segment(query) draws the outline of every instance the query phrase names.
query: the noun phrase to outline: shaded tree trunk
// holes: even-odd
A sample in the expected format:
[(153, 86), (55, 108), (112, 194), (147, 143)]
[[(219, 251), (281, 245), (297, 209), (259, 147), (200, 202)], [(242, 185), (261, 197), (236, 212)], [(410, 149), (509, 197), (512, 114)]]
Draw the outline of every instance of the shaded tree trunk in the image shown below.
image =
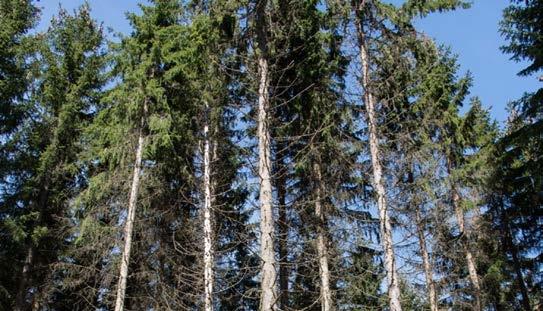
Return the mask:
[(30, 273), (34, 260), (34, 256), (35, 249), (33, 245), (28, 246), (22, 271), (15, 302), (14, 311), (22, 311), (26, 310), (26, 296), (28, 291), (27, 288), (30, 281)]
[(317, 224), (317, 251), (320, 277), (321, 283), (320, 288), (321, 310), (324, 311), (330, 311), (333, 309), (333, 305), (330, 284), (329, 258), (326, 235), (327, 231), (326, 224), (326, 218), (322, 203), (323, 199), (323, 188), (320, 163), (316, 162), (313, 167), (316, 184), (315, 191), (316, 195), (315, 204), (315, 212)]
[[(375, 108), (375, 100), (371, 91), (369, 69), (370, 71), (369, 56), (366, 44), (366, 38), (362, 26), (362, 21), (357, 18), (357, 28), (360, 52), (360, 58), (362, 66), (362, 74), (361, 85), (364, 91), (364, 102), (366, 111), (369, 134), (369, 141), (372, 165), (373, 184), (377, 197), (377, 203), (379, 212), (380, 232), (382, 239), (384, 258), (384, 263), (388, 284), (388, 293), (389, 307), (391, 311), (398, 311), (402, 310), (400, 299), (399, 279), (397, 273), (393, 248), (392, 229), (388, 213), (384, 183), (382, 179), (382, 168), (379, 160), (380, 152), (377, 123)], [(358, 11), (360, 8), (354, 8)]]
[(423, 223), (420, 215), (420, 211), (418, 207), (416, 207), (415, 215), (416, 219), (417, 232), (423, 265), (425, 276), (429, 302), (431, 311), (438, 311), (437, 295), (433, 278), (433, 269), (427, 249), (426, 242), (425, 232)]
[(512, 258), (515, 272), (519, 286), (522, 298), (522, 305), (524, 310), (528, 311), (532, 310), (527, 288), (522, 273), (520, 261), (518, 255), (518, 250), (516, 246), (513, 241), (511, 227), (509, 221), (508, 215), (503, 207), (503, 200), (500, 207), (501, 211), (501, 215), (503, 231), (504, 246), (506, 251), (510, 253)]
[(288, 225), (286, 199), (286, 174), (284, 162), (284, 154), (282, 151), (283, 146), (281, 144), (278, 151), (277, 166), (278, 167), (277, 172), (278, 176), (277, 181), (278, 211), (279, 216), (278, 223), (278, 227), (279, 231), (278, 235), (279, 257), (279, 275), (280, 297), (280, 308), (285, 311), (288, 306), (289, 298), (288, 286), (289, 282), (288, 255)]
[[(26, 299), (30, 282), (32, 278), (31, 274), (36, 260), (36, 247), (32, 244), (33, 242), (31, 239), (28, 241), (25, 259), (19, 283), (18, 290), (15, 301), (14, 311), (23, 311), (29, 308)], [(42, 221), (48, 200), (49, 194), (49, 188), (52, 180), (46, 176), (43, 181), (43, 185), (39, 192), (37, 203), (38, 209), (38, 217), (37, 222), (39, 225)]]
[(132, 243), (132, 237), (135, 218), (140, 180), (140, 176), (142, 163), (142, 158), (145, 140), (144, 134), (145, 120), (147, 114), (148, 104), (146, 99), (144, 102), (143, 113), (140, 122), (137, 147), (136, 151), (130, 195), (129, 199), (128, 212), (124, 230), (124, 238), (125, 242), (121, 260), (117, 290), (115, 307), (115, 311), (123, 311), (124, 307), (125, 295), (127, 283), (129, 262)]

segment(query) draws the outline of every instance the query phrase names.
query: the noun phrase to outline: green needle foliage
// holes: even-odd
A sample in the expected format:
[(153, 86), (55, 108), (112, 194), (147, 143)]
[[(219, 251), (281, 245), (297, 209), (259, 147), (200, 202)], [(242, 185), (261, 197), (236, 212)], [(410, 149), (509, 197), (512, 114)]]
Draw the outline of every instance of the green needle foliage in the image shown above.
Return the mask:
[[(0, 310), (35, 311), (58, 310), (114, 310), (118, 286), (130, 206), (135, 212), (123, 310), (258, 310), (261, 293), (262, 261), (258, 254), (263, 238), (258, 222), (275, 225), (266, 261), (275, 252), (276, 267), (265, 266), (270, 276), (275, 268), (277, 296), (270, 310), (397, 310), (397, 296), (402, 310), (534, 310), (542, 300), (541, 210), (542, 204), (542, 88), (510, 104), (510, 118), (502, 130), (478, 98), (469, 96), (474, 77), (460, 74), (458, 58), (417, 30), (415, 21), (431, 14), (469, 7), (469, 2), (460, 0), (352, 1), (282, 0), (152, 0), (140, 5), (140, 13), (127, 13), (132, 31), (108, 41), (101, 25), (91, 17), (91, 1), (73, 12), (60, 9), (45, 33), (35, 31), (40, 12), (30, 0), (0, 0)], [(505, 12), (499, 30), (508, 42), (502, 49), (516, 61), (529, 61), (519, 75), (537, 75), (541, 69), (542, 2), (513, 0)], [(270, 147), (270, 166), (272, 220), (260, 215), (260, 186), (258, 142)], [(376, 150), (386, 205), (374, 184), (375, 165), (370, 152)], [(398, 291), (387, 288), (390, 258), (395, 264)], [(143, 149), (140, 175), (134, 176), (140, 140)], [(258, 97), (270, 97), (265, 116), (258, 108)], [(383, 205), (390, 228), (380, 231)], [(269, 137), (258, 137), (257, 124), (269, 129)], [(209, 146), (209, 167), (204, 162), (205, 144)], [(267, 41), (265, 55), (258, 55), (263, 41)], [(370, 139), (369, 113), (375, 121)], [(374, 112), (369, 107), (367, 94), (372, 94)], [(214, 284), (210, 299), (206, 284)], [(128, 201), (136, 190), (135, 205)]]
[[(18, 103), (18, 107), (25, 107), (24, 117), (10, 135), (5, 137), (3, 150), (7, 153), (3, 176), (7, 182), (2, 191), (2, 227), (10, 243), (16, 243), (18, 257), (11, 257), (18, 262), (15, 269), (10, 269), (14, 283), (8, 292), (17, 297), (14, 308), (21, 308), (42, 295), (47, 289), (46, 281), (51, 273), (51, 264), (57, 261), (62, 251), (66, 246), (64, 220), (69, 214), (69, 203), (85, 183), (79, 173), (79, 154), (82, 149), (82, 133), (95, 114), (105, 80), (103, 73), (106, 64), (101, 27), (90, 18), (88, 7), (82, 7), (72, 15), (63, 10), (52, 21), (48, 33), (32, 37), (34, 52), (28, 59), (31, 67), (32, 82), (24, 96)], [(33, 295), (28, 298), (26, 293), (30, 288)]]

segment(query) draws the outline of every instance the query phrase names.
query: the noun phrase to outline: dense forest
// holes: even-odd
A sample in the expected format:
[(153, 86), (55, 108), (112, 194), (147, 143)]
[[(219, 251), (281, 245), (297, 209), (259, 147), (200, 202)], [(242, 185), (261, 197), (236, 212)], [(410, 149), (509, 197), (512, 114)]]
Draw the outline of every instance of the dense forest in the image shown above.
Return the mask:
[[(477, 310), (541, 310), (543, 306), (543, 87), (508, 104), (508, 120), (503, 126), (493, 119), (487, 105), (470, 92), (474, 78), (460, 72), (457, 56), (416, 28), (416, 20), (445, 11), (469, 9), (470, 1), (458, 0), (328, 0), (156, 0), (144, 2), (139, 13), (127, 13), (132, 32), (116, 35), (91, 17), (92, 1), (72, 12), (61, 8), (44, 31), (36, 29), (40, 18), (39, 2), (28, 0), (0, 0), (0, 310), (30, 311), (77, 310), (263, 310)], [(501, 52), (528, 65), (517, 74), (543, 80), (543, 12), (542, 0), (511, 0), (496, 31), (507, 41)]]

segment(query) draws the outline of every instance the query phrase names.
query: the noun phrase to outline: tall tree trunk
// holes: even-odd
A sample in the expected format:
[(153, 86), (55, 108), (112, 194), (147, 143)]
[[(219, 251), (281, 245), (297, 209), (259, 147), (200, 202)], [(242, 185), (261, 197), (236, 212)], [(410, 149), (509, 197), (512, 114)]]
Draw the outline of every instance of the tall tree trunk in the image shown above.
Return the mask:
[(139, 189), (141, 168), (142, 164), (142, 158), (145, 140), (144, 134), (145, 122), (148, 106), (147, 100), (144, 101), (143, 113), (140, 122), (138, 137), (138, 142), (136, 151), (130, 195), (129, 199), (128, 212), (124, 229), (124, 237), (125, 243), (122, 255), (116, 298), (115, 311), (123, 311), (124, 309), (125, 294), (127, 285), (128, 271), (132, 241), (133, 228), (135, 219), (138, 193)]
[(276, 309), (277, 292), (276, 287), (276, 266), (274, 246), (274, 225), (272, 201), (271, 168), (271, 148), (268, 111), (270, 106), (269, 101), (269, 72), (267, 54), (267, 41), (265, 12), (267, 4), (267, 0), (257, 1), (256, 8), (256, 23), (258, 67), (259, 80), (258, 97), (258, 133), (259, 167), (260, 189), (259, 197), (260, 201), (260, 215), (261, 247), (260, 254), (262, 262), (261, 273), (261, 284), (260, 311), (268, 311)]
[[(203, 211), (204, 221), (203, 225), (204, 239), (204, 300), (204, 311), (213, 311), (213, 290), (214, 276), (213, 272), (214, 252), (212, 242), (212, 236), (211, 203), (211, 168), (210, 158), (211, 156), (208, 118), (206, 117), (204, 128), (204, 198), (204, 204)], [(207, 103), (206, 105), (206, 111), (207, 109)]]
[(415, 215), (416, 219), (417, 232), (423, 264), (425, 276), (429, 302), (431, 311), (438, 311), (437, 295), (433, 278), (433, 270), (429, 255), (427, 250), (425, 234), (424, 225), (421, 218), (420, 211), (419, 207), (416, 207)]
[(370, 71), (369, 56), (367, 51), (366, 40), (361, 20), (357, 18), (357, 27), (360, 52), (360, 58), (362, 66), (362, 75), (361, 84), (364, 91), (364, 102), (366, 110), (368, 128), (369, 130), (369, 141), (372, 164), (373, 178), (373, 186), (377, 195), (377, 203), (379, 212), (380, 232), (382, 240), (384, 255), (384, 261), (388, 284), (388, 296), (390, 311), (398, 311), (402, 310), (400, 299), (399, 279), (397, 273), (393, 247), (392, 228), (389, 217), (385, 193), (384, 183), (382, 179), (382, 168), (379, 159), (380, 152), (375, 107), (375, 101), (371, 91), (369, 69)]
[(317, 251), (321, 284), (320, 288), (321, 304), (321, 311), (330, 311), (333, 309), (333, 305), (330, 284), (329, 258), (326, 234), (327, 233), (325, 212), (322, 205), (323, 197), (323, 187), (320, 163), (316, 162), (313, 167), (316, 184), (315, 191), (316, 195), (315, 204), (315, 213), (317, 220), (318, 227), (317, 228)]
[[(469, 277), (475, 293), (475, 306), (476, 310), (482, 310), (481, 301), (481, 289), (474, 257), (469, 242), (469, 233), (465, 229), (464, 212), (461, 205), (460, 196), (455, 181), (453, 181), (451, 185), (452, 197), (452, 202), (455, 215), (463, 246), (465, 250), (466, 261), (468, 269)], [(452, 173), (453, 161), (450, 157), (447, 160), (447, 168), (449, 176)]]
[(24, 311), (26, 308), (26, 296), (28, 291), (27, 288), (30, 278), (30, 273), (34, 260), (34, 256), (35, 248), (31, 243), (27, 248), (27, 253), (25, 257), (25, 261), (23, 267), (20, 281), (19, 282), (18, 291), (16, 297), (14, 311)]
[(278, 223), (278, 227), (279, 231), (278, 235), (279, 257), (279, 275), (280, 297), (280, 309), (285, 311), (288, 306), (289, 297), (288, 288), (289, 281), (288, 256), (288, 231), (286, 197), (286, 171), (284, 163), (284, 154), (282, 151), (284, 145), (279, 145), (277, 164), (277, 172), (278, 176), (277, 181), (278, 211), (279, 216)]
[[(28, 306), (27, 304), (26, 297), (28, 293), (28, 288), (32, 278), (31, 274), (36, 260), (36, 248), (33, 244), (32, 240), (27, 241), (27, 247), (25, 259), (19, 283), (18, 290), (15, 301), (14, 311), (22, 311), (26, 310)], [(37, 201), (38, 213), (37, 223), (41, 225), (49, 196), (49, 188), (52, 180), (47, 176), (45, 176), (42, 183), (42, 187), (39, 192)]]
[(455, 187), (453, 185), (452, 196), (452, 200), (456, 218), (458, 226), (465, 250), (466, 260), (467, 263), (470, 281), (474, 289), (475, 295), (475, 306), (477, 310), (481, 310), (481, 289), (478, 276), (474, 257), (469, 244), (469, 238), (465, 228), (464, 213), (462, 207), (460, 203), (460, 197)]
[(522, 273), (520, 262), (518, 255), (518, 250), (513, 240), (512, 236), (512, 230), (510, 225), (508, 216), (503, 206), (503, 200), (500, 205), (504, 240), (504, 245), (506, 252), (510, 253), (512, 258), (515, 272), (517, 276), (517, 281), (519, 285), (522, 298), (522, 305), (525, 311), (529, 311), (532, 310), (527, 288)]

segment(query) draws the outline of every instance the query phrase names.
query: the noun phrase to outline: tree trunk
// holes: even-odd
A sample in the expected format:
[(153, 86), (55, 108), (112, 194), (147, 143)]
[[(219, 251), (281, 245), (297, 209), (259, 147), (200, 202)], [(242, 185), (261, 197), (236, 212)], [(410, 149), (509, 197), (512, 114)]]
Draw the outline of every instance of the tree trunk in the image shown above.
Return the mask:
[[(213, 289), (214, 277), (213, 272), (214, 252), (212, 242), (212, 236), (211, 205), (211, 183), (210, 150), (209, 127), (207, 117), (206, 119), (204, 129), (204, 205), (203, 210), (204, 222), (203, 226), (204, 238), (204, 298), (204, 311), (213, 311)], [(207, 103), (206, 105), (206, 111), (207, 109)]]
[(137, 204), (137, 200), (140, 181), (140, 175), (142, 163), (142, 158), (145, 140), (144, 135), (145, 120), (146, 118), (148, 105), (147, 100), (144, 100), (143, 114), (141, 118), (138, 137), (138, 141), (133, 172), (133, 176), (130, 193), (127, 218), (124, 229), (124, 235), (125, 243), (122, 255), (116, 298), (115, 311), (124, 311), (124, 306), (125, 294), (126, 290), (131, 248), (132, 244), (132, 236), (135, 217)]
[(364, 34), (361, 21), (357, 19), (358, 35), (360, 50), (360, 58), (362, 66), (362, 75), (361, 84), (364, 91), (364, 102), (366, 110), (368, 128), (369, 130), (369, 141), (372, 164), (373, 178), (373, 186), (377, 195), (377, 203), (379, 212), (380, 228), (380, 232), (382, 239), (384, 255), (384, 261), (388, 284), (388, 294), (390, 311), (398, 311), (402, 310), (400, 299), (399, 279), (397, 273), (394, 255), (392, 233), (392, 229), (388, 213), (384, 184), (382, 178), (382, 168), (379, 159), (379, 150), (378, 133), (375, 108), (375, 101), (370, 88), (369, 63), (369, 56), (367, 51), (365, 34)]
[(34, 246), (31, 245), (27, 248), (27, 252), (24, 263), (18, 290), (15, 303), (14, 311), (24, 311), (26, 308), (26, 301), (27, 287), (29, 283), (30, 275), (30, 271), (33, 264), (34, 258)]
[(467, 263), (470, 281), (474, 289), (475, 295), (475, 304), (476, 310), (481, 310), (481, 289), (478, 276), (474, 257), (471, 251), (469, 243), (469, 237), (465, 229), (464, 213), (462, 207), (460, 203), (460, 197), (456, 189), (453, 184), (452, 195), (452, 200), (458, 226), (465, 250), (466, 260)]
[(259, 84), (258, 93), (258, 132), (259, 168), (260, 190), (259, 196), (260, 202), (260, 228), (261, 234), (260, 249), (260, 254), (262, 262), (261, 273), (261, 286), (260, 309), (262, 311), (276, 310), (277, 291), (276, 288), (276, 268), (274, 244), (274, 224), (272, 202), (271, 169), (271, 155), (269, 121), (268, 113), (269, 105), (269, 74), (268, 69), (266, 27), (265, 11), (267, 0), (257, 1), (256, 14), (257, 39), (258, 43), (257, 47)]
[(416, 219), (417, 232), (420, 248), (421, 254), (423, 261), (423, 265), (425, 276), (429, 302), (431, 311), (438, 311), (437, 296), (435, 286), (433, 279), (433, 270), (429, 255), (427, 250), (425, 234), (424, 225), (420, 215), (420, 211), (418, 207), (416, 207), (415, 215)]
[[(32, 278), (31, 275), (36, 259), (36, 249), (31, 238), (27, 242), (27, 250), (19, 284), (15, 302), (14, 311), (22, 311), (26, 310), (28, 306), (26, 300), (29, 284)], [(37, 224), (41, 224), (49, 197), (49, 188), (52, 180), (46, 175), (42, 180), (42, 188), (40, 189), (37, 201), (38, 213)], [(36, 294), (35, 292), (33, 299)]]
[(316, 195), (315, 204), (315, 213), (317, 220), (318, 227), (317, 228), (317, 251), (319, 266), (319, 270), (321, 282), (320, 292), (321, 304), (321, 311), (331, 311), (333, 308), (332, 298), (330, 286), (330, 275), (328, 263), (329, 262), (328, 255), (329, 257), (326, 236), (327, 227), (326, 229), (326, 218), (322, 203), (323, 197), (323, 188), (320, 163), (316, 162), (314, 165), (314, 173), (316, 184), (315, 191)]
[(502, 222), (504, 241), (504, 245), (506, 252), (508, 251), (511, 255), (513, 262), (515, 273), (517, 276), (517, 282), (519, 283), (522, 300), (522, 305), (525, 311), (529, 311), (532, 310), (527, 288), (523, 277), (519, 258), (518, 257), (518, 250), (513, 240), (512, 236), (512, 232), (508, 217), (505, 210), (503, 206), (503, 202), (502, 200), (500, 208)]
[(282, 151), (283, 146), (279, 145), (277, 164), (277, 172), (278, 176), (277, 181), (278, 211), (279, 216), (278, 223), (278, 227), (279, 231), (278, 235), (279, 257), (279, 275), (280, 297), (280, 309), (285, 311), (288, 306), (289, 297), (288, 288), (289, 281), (288, 260), (288, 231), (286, 197), (286, 174), (284, 162), (284, 155)]

